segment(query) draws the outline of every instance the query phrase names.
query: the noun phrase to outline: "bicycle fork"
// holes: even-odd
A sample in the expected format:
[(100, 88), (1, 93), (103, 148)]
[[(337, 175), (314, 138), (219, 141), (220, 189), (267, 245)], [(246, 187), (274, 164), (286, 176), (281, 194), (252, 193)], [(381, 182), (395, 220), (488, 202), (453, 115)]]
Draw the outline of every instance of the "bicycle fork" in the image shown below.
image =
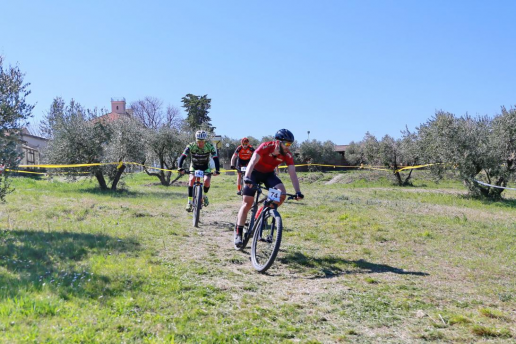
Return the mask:
[(260, 228), (258, 228), (259, 233), (258, 238), (258, 240), (263, 242), (272, 243), (272, 238), (274, 237), (275, 225), (275, 221), (274, 216), (273, 218), (270, 225), (270, 230), (265, 238), (263, 236), (263, 232), (265, 228), (266, 224), (266, 220), (268, 216), (273, 216), (269, 213), (270, 209), (267, 209), (266, 212), (263, 212), (263, 206), (261, 209), (260, 207), (260, 212), (259, 216), (261, 219), (260, 224)]

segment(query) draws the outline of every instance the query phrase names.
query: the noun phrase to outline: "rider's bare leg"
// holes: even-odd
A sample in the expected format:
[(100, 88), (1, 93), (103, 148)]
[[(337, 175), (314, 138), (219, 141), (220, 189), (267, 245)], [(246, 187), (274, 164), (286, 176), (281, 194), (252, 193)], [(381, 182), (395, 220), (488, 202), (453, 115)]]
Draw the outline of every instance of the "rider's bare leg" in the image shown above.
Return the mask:
[(251, 209), (254, 201), (254, 197), (245, 195), (242, 198), (242, 204), (240, 209), (239, 210), (237, 220), (237, 226), (244, 226), (246, 221), (249, 210)]

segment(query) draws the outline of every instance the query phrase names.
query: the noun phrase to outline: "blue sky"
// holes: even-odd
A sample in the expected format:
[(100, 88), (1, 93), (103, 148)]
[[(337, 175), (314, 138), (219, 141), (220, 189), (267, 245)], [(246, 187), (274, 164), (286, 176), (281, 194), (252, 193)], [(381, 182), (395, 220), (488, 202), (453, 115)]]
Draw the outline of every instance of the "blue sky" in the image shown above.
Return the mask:
[(414, 129), (440, 109), (460, 115), (496, 115), (502, 106), (516, 106), (516, 1), (398, 1), (344, 0), (224, 1), (12, 1), (0, 0), (0, 52), (8, 64), (17, 64), (24, 73), (32, 93), (27, 100), (36, 104), (33, 123), (41, 119), (55, 97), (74, 98), (86, 107), (110, 108), (111, 97), (125, 97), (128, 103), (149, 96), (156, 97), (168, 104), (180, 107), (182, 97), (188, 93), (207, 95), (212, 99), (211, 119), (219, 134), (237, 138), (250, 135), (258, 138), (288, 127), (300, 141), (305, 140), (309, 130), (311, 139), (345, 144), (362, 139), (367, 130), (380, 138), (387, 134), (398, 138), (403, 128)]

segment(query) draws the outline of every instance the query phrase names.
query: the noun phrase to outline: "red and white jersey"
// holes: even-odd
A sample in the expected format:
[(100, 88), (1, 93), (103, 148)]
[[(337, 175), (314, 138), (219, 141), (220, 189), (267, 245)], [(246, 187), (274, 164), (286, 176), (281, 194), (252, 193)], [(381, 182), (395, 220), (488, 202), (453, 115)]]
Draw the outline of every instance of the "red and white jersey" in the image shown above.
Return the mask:
[(276, 143), (277, 142), (273, 141), (263, 143), (256, 149), (255, 153), (260, 155), (260, 159), (253, 169), (263, 173), (273, 172), (275, 168), (284, 162), (288, 165), (294, 165), (293, 155), (289, 152), (286, 152), (286, 154), (279, 154), (275, 156), (273, 154), (276, 148)]

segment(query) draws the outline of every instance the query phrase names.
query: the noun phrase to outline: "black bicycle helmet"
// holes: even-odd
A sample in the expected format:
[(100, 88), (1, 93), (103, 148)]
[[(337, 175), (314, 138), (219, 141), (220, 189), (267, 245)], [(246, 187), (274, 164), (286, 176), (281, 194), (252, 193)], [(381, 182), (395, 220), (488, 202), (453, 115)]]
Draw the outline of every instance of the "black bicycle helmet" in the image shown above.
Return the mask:
[(279, 129), (275, 135), (275, 139), (278, 140), (282, 141), (293, 142), (294, 140), (294, 136), (291, 131), (290, 131), (287, 129)]

